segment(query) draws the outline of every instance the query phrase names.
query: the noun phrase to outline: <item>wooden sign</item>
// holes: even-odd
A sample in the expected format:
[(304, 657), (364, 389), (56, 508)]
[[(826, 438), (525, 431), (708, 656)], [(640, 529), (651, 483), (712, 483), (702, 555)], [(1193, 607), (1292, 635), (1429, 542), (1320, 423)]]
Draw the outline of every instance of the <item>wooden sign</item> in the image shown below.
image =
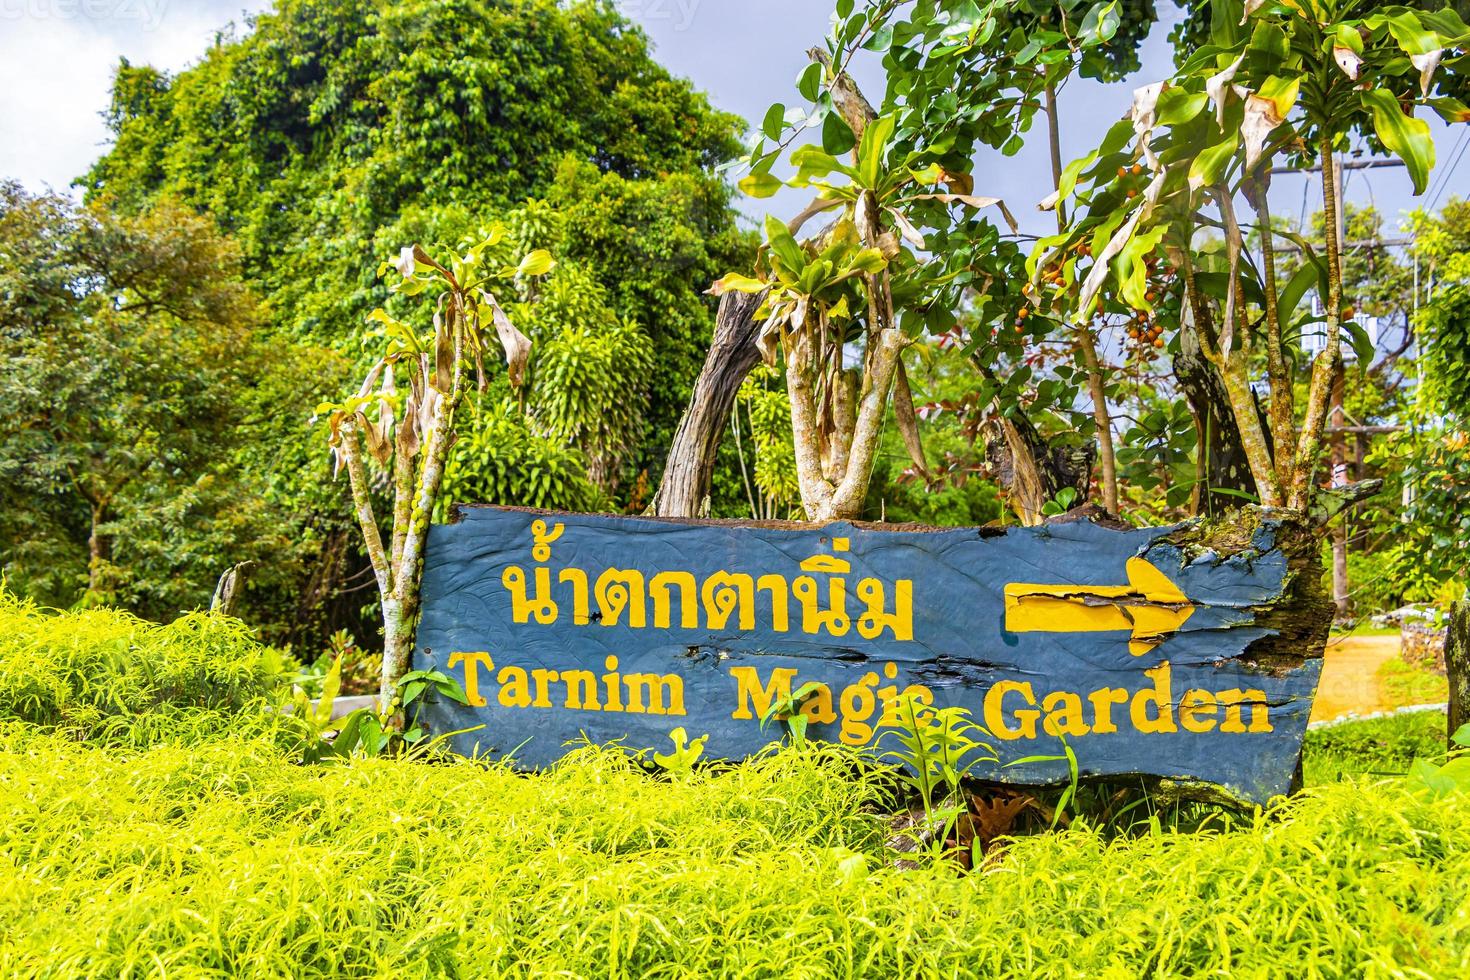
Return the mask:
[[(893, 700), (906, 692), (939, 706), (963, 705), (985, 729), (1002, 762), (1072, 748), (1086, 777), (1139, 774), (1216, 787), (1237, 798), (1262, 802), (1291, 784), (1318, 679), (1327, 622), (1310, 576), (1298, 573), (1316, 545), (1273, 521), (1118, 530), (1083, 521), (1026, 529), (905, 529), (882, 526), (690, 522), (457, 507), (453, 523), (432, 528), (426, 554), (416, 667), (442, 670), (464, 683), (470, 707), (440, 700), (421, 716), (437, 733), (479, 728), (452, 738), (455, 750), (535, 768), (554, 761), (580, 740), (667, 751), (671, 729), (708, 736), (707, 757), (743, 758), (784, 735), (784, 725), (760, 725), (763, 715), (810, 681), (818, 685), (802, 704), (811, 737), (856, 746), (872, 745), (894, 723)], [(976, 777), (1033, 786), (1067, 779), (1062, 762), (975, 771)]]

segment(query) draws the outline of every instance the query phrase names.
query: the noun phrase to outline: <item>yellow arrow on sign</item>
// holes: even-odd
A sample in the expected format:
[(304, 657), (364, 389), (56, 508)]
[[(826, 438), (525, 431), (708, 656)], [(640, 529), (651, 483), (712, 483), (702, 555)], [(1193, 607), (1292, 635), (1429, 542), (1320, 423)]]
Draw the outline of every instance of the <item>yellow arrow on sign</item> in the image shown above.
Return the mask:
[(1185, 594), (1160, 570), (1141, 556), (1126, 561), (1128, 586), (1093, 586), (1014, 583), (1005, 586), (1005, 625), (1008, 632), (1101, 632), (1130, 631), (1130, 652), (1137, 657), (1147, 653), (1168, 634), (1178, 631), (1196, 609)]

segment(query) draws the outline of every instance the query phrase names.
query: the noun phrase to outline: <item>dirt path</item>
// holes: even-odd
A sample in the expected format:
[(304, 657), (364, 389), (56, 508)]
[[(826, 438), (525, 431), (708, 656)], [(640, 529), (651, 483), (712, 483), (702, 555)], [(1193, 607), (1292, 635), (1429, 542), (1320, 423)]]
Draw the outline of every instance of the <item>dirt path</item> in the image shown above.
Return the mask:
[(1383, 663), (1400, 655), (1400, 640), (1396, 635), (1385, 636), (1355, 636), (1330, 639), (1326, 651), (1321, 682), (1311, 716), (1311, 722), (1331, 720), (1348, 714), (1359, 715), (1382, 711), (1397, 707), (1381, 688), (1377, 672)]

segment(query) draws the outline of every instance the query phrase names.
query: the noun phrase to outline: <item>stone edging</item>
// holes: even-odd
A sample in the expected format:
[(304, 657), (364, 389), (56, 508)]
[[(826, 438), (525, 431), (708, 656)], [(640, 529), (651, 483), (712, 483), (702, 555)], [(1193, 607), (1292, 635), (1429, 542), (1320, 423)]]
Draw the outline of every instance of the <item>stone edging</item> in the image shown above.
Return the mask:
[(1317, 730), (1349, 723), (1381, 719), (1396, 716), (1436, 711), (1445, 712), (1448, 707), (1447, 703), (1437, 703), (1406, 706), (1391, 710), (1360, 715), (1350, 714), (1330, 720), (1314, 722), (1309, 724), (1309, 730)]

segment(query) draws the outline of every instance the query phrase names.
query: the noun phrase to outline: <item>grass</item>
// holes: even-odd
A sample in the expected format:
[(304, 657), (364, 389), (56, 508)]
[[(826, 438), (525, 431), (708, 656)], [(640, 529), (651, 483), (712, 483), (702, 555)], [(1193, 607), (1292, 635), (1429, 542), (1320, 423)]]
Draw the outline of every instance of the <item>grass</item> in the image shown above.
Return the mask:
[(1381, 688), (1395, 706), (1404, 706), (1445, 703), (1448, 698), (1448, 682), (1445, 677), (1407, 663), (1398, 657), (1386, 661), (1378, 668), (1377, 675)]
[(588, 747), (536, 778), (469, 761), (356, 760), (311, 768), (294, 762), (290, 721), (255, 704), (224, 710), (143, 700), (141, 710), (94, 729), (0, 719), (0, 975), (8, 977), (684, 977), (793, 975), (807, 977), (1462, 976), (1470, 974), (1470, 824), (1462, 801), (1422, 799), (1402, 780), (1338, 774), (1385, 769), (1416, 753), (1439, 753), (1441, 715), (1362, 723), (1311, 733), (1306, 765), (1318, 784), (1290, 802), (1205, 832), (1179, 832), (1147, 820), (1122, 836), (1085, 827), (1018, 839), (980, 873), (963, 876), (947, 864), (901, 872), (886, 860), (879, 806), (888, 787), (836, 752), (781, 750), (729, 769), (655, 780), (617, 751)]
[(1336, 782), (1358, 776), (1387, 776), (1405, 774), (1415, 758), (1432, 758), (1445, 752), (1447, 722), (1443, 712), (1431, 711), (1349, 722), (1309, 731), (1304, 745), (1303, 762), (1305, 783), (1310, 786)]

